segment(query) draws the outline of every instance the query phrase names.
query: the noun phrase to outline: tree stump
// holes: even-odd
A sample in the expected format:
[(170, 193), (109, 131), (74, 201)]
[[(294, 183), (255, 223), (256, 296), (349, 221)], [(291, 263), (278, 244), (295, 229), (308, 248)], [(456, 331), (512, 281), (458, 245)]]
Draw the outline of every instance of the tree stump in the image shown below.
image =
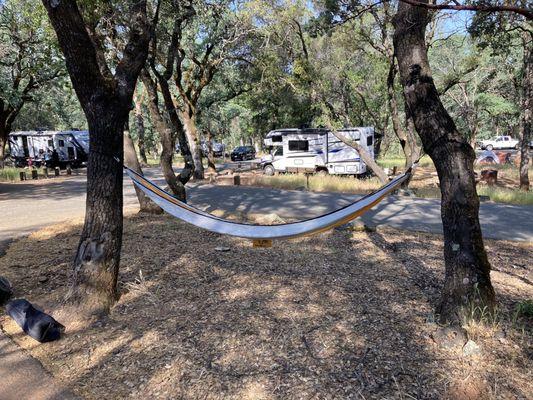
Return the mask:
[(72, 170), (70, 165), (71, 164), (67, 165), (66, 170), (67, 175), (71, 175), (72, 174)]
[(486, 183), (490, 186), (494, 186), (497, 182), (497, 178), (498, 170), (489, 169), (487, 170), (482, 170), (481, 173), (481, 181), (487, 182)]
[(48, 169), (47, 167), (43, 167), (43, 173), (46, 179), (47, 178), (49, 177), (48, 173)]
[(20, 171), (19, 176), (20, 176), (20, 180), (22, 181), (26, 180), (26, 173), (24, 171)]
[(239, 186), (241, 183), (240, 175), (235, 175), (233, 180), (234, 180), (234, 185)]
[(36, 169), (32, 169), (31, 171), (31, 175), (33, 180), (37, 180), (38, 178), (38, 171)]
[(59, 176), (60, 174), (60, 169), (59, 167), (55, 167), (54, 171), (55, 175), (55, 176)]

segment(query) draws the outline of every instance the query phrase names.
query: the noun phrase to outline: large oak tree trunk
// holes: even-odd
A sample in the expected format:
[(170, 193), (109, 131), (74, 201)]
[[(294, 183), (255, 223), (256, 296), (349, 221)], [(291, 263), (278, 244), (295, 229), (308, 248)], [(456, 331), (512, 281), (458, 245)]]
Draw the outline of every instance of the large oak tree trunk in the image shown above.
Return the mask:
[(445, 282), (438, 311), (442, 322), (460, 322), (474, 310), (493, 309), (495, 298), (494, 292), (490, 279), (490, 265), (484, 247), (479, 220), (479, 201), (476, 191), (473, 167), (475, 154), (472, 148), (460, 133), (441, 102), (433, 81), (427, 55), (427, 49), (425, 41), (425, 31), (428, 20), (428, 10), (400, 2), (397, 13), (393, 21), (395, 29), (394, 36), (395, 53), (398, 60), (401, 80), (408, 112), (412, 118), (425, 150), (433, 160), (439, 176), (442, 197), (441, 204), (441, 213), (444, 235)]
[[(133, 140), (131, 138), (129, 130), (124, 130), (124, 164), (132, 170), (143, 176), (143, 172), (136, 153)], [(135, 184), (134, 186), (141, 211), (139, 212), (144, 213), (159, 214), (164, 211), (156, 204), (140, 189)]]
[(58, 39), (59, 45), (65, 57), (66, 66), (75, 91), (86, 116), (89, 128), (90, 140), (87, 174), (87, 192), (85, 220), (73, 267), (72, 285), (67, 297), (71, 302), (82, 307), (89, 313), (97, 313), (108, 310), (118, 296), (117, 283), (122, 240), (123, 216), (123, 132), (132, 104), (132, 99), (138, 76), (146, 60), (148, 53), (149, 35), (146, 14), (146, 1), (140, 0), (132, 3), (128, 36), (128, 41), (122, 52), (122, 58), (112, 71), (101, 56), (104, 50), (92, 38), (75, 1), (42, 0)]
[(67, 297), (69, 301), (86, 308), (91, 312), (98, 312), (107, 310), (117, 298), (117, 281), (122, 238), (123, 199), (122, 195), (123, 173), (122, 169), (123, 131), (127, 113), (107, 107), (96, 113), (101, 118), (88, 119), (90, 139), (87, 174), (87, 193), (85, 221), (74, 263), (73, 284)]
[(522, 111), (520, 153), (520, 189), (528, 192), (530, 184), (528, 174), (529, 168), (529, 144), (532, 138), (531, 132), (533, 123), (533, 50), (533, 35), (525, 31), (523, 34), (524, 58), (523, 62), (524, 66), (522, 90)]

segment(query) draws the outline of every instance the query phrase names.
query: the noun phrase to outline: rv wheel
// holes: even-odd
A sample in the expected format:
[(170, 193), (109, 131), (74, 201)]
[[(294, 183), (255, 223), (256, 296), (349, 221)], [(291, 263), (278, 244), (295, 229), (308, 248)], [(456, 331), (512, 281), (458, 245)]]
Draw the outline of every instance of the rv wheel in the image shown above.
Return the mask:
[(328, 171), (325, 169), (321, 169), (316, 172), (317, 175), (323, 177), (323, 176), (327, 176), (328, 175)]
[(264, 174), (269, 176), (273, 176), (275, 174), (275, 170), (273, 166), (269, 164), (264, 167)]

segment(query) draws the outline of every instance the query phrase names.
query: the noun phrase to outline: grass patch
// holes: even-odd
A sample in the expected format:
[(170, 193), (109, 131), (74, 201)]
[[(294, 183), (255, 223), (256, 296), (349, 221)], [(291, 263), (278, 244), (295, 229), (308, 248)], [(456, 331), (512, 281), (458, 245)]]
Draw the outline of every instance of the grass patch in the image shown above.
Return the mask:
[(17, 181), (21, 178), (19, 178), (19, 172), (23, 170), (22, 169), (11, 167), (6, 167), (2, 169), (0, 169), (0, 182), (10, 182)]
[(352, 177), (332, 176), (309, 176), (309, 178), (303, 175), (293, 174), (281, 174), (276, 176), (256, 175), (250, 176), (249, 184), (255, 186), (260, 186), (290, 190), (306, 189), (317, 192), (335, 192), (348, 193), (365, 194), (377, 189), (382, 186), (377, 178), (370, 178), (360, 179)]
[[(405, 157), (384, 157), (377, 160), (378, 165), (379, 165), (383, 168), (392, 168), (395, 166), (399, 168), (405, 168)], [(424, 167), (429, 166), (433, 166), (433, 162), (428, 155), (424, 155), (419, 162), (419, 166)]]
[(533, 192), (531, 191), (526, 192), (516, 189), (510, 189), (498, 187), (478, 186), (477, 190), (479, 195), (489, 196), (491, 200), (496, 202), (503, 203), (521, 205), (533, 205)]

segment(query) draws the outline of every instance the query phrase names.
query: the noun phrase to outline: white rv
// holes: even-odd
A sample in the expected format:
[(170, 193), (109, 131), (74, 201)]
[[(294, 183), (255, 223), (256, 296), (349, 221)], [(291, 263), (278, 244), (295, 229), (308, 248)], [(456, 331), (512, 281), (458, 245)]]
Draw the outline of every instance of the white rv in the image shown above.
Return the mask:
[(10, 155), (14, 160), (17, 166), (26, 166), (29, 158), (35, 165), (43, 164), (50, 158), (50, 154), (55, 150), (57, 153), (59, 164), (63, 166), (67, 164), (78, 166), (87, 161), (87, 157), (89, 150), (89, 135), (88, 131), (21, 131), (10, 133), (9, 138)]
[[(311, 172), (320, 174), (355, 175), (364, 174), (367, 170), (367, 166), (360, 158), (358, 152), (338, 139), (328, 129), (282, 129), (269, 132), (264, 140), (264, 144), (270, 151), (270, 155), (263, 158), (261, 164), (265, 174), (272, 175), (277, 172)], [(347, 128), (337, 131), (342, 135), (357, 142), (368, 151), (370, 155), (374, 158), (374, 127), (358, 127), (356, 128)]]

